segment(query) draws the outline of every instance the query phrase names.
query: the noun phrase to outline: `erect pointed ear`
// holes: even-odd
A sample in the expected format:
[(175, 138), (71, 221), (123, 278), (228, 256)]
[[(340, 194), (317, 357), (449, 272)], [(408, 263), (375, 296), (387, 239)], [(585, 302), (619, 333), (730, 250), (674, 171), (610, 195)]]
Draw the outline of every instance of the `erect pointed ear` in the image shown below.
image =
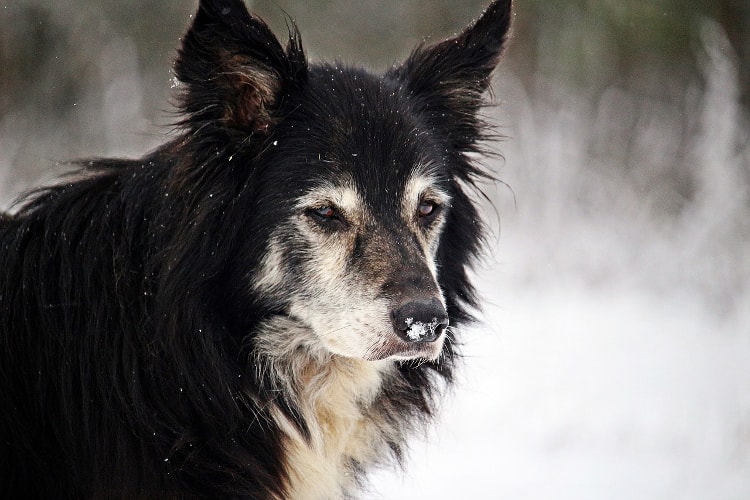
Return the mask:
[(284, 97), (302, 86), (306, 80), (307, 66), (298, 31), (292, 22), (286, 50), (264, 22), (248, 12), (242, 0), (201, 0), (193, 23), (182, 41), (174, 69), (182, 88), (178, 104), (186, 116), (182, 123), (196, 130), (209, 124), (221, 127), (243, 129), (251, 131), (267, 131), (275, 122), (275, 113)]
[(489, 88), (492, 73), (499, 61), (508, 39), (511, 22), (511, 0), (496, 0), (488, 7), (479, 20), (455, 37), (434, 45), (418, 47), (401, 66), (393, 69), (389, 75), (401, 80), (411, 95), (417, 96), (429, 113), (438, 123), (446, 126), (458, 150), (471, 149), (471, 145), (477, 138), (482, 125), (476, 115), (482, 105), (485, 91)]

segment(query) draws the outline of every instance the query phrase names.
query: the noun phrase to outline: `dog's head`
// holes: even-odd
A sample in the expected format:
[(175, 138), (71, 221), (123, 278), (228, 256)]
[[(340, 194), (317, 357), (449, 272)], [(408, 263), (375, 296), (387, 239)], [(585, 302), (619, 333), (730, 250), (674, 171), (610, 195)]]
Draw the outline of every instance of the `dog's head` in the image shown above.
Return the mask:
[[(249, 14), (240, 0), (202, 1), (194, 23), (185, 38), (176, 64), (176, 75), (182, 83), (181, 106), (186, 115), (187, 143), (195, 144), (193, 158), (202, 150), (201, 168), (225, 169), (223, 189), (194, 196), (226, 195), (224, 210), (241, 210), (242, 227), (234, 228), (236, 252), (230, 275), (242, 282), (242, 292), (307, 326), (318, 343), (334, 354), (365, 359), (436, 359), (440, 355), (451, 324), (468, 318), (467, 308), (476, 304), (466, 272), (481, 243), (481, 223), (469, 191), (482, 170), (470, 162), (470, 154), (478, 151), (486, 128), (478, 113), (508, 35), (511, 0), (496, 0), (478, 21), (452, 40), (417, 48), (405, 62), (382, 75), (338, 65), (308, 64), (295, 28), (285, 49), (261, 20)], [(211, 174), (191, 172), (201, 182)]]

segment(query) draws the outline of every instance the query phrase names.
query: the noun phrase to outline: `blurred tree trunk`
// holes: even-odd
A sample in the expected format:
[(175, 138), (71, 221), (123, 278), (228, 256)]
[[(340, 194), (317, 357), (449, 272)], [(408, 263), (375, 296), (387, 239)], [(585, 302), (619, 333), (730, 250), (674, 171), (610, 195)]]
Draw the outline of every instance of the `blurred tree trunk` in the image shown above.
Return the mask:
[(722, 0), (720, 4), (718, 20), (722, 25), (737, 55), (739, 75), (742, 94), (742, 101), (745, 109), (750, 109), (750, 2), (746, 0)]

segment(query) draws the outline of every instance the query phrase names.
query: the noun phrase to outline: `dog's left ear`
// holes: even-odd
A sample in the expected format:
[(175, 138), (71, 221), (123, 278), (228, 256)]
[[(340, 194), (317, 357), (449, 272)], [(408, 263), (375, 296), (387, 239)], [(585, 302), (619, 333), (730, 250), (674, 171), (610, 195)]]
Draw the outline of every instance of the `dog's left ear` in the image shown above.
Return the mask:
[(179, 104), (186, 116), (183, 123), (197, 130), (209, 125), (224, 129), (240, 129), (253, 132), (266, 132), (278, 118), (276, 113), (284, 97), (305, 83), (307, 72), (307, 65), (298, 32), (292, 22), (286, 50), (263, 21), (248, 12), (242, 0), (201, 0), (194, 21), (183, 39), (175, 65), (175, 75), (182, 85)]
[(415, 96), (435, 122), (447, 129), (454, 145), (461, 151), (470, 150), (472, 145), (478, 139), (481, 124), (476, 115), (482, 105), (485, 93), (489, 87), (492, 73), (499, 61), (508, 39), (511, 22), (511, 0), (495, 0), (477, 21), (456, 37), (434, 45), (418, 47), (404, 63), (390, 72), (390, 76), (400, 79), (411, 95)]

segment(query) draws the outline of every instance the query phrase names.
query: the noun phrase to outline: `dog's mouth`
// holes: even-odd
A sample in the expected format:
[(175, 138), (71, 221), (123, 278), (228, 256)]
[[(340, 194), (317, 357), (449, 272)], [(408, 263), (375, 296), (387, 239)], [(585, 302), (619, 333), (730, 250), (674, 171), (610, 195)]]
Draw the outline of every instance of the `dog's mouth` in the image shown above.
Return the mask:
[[(404, 360), (423, 359), (429, 361), (436, 360), (440, 355), (443, 349), (446, 328), (435, 327), (432, 333), (425, 334), (421, 338), (429, 338), (429, 340), (414, 340), (408, 339), (409, 332), (406, 333), (407, 339), (404, 339), (402, 335), (394, 333), (381, 341), (368, 350), (364, 358), (369, 361), (375, 361), (388, 359), (397, 360)], [(415, 325), (416, 329), (422, 328), (429, 329), (431, 325)], [(422, 335), (422, 332), (412, 331), (411, 336)]]

